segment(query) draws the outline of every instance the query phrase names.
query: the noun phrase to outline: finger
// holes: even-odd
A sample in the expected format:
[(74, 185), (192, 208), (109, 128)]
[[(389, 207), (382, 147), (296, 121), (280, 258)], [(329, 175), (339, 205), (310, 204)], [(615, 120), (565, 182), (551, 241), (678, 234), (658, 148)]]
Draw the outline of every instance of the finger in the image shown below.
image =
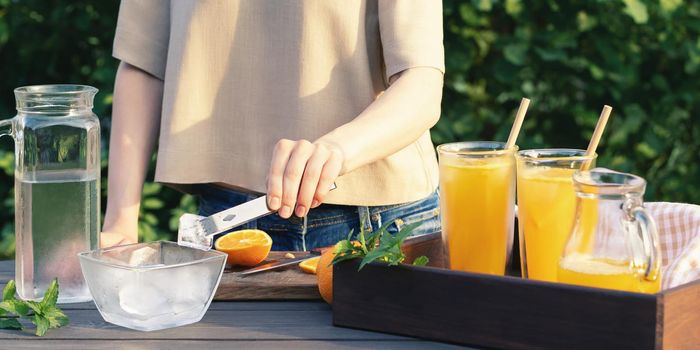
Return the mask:
[(281, 200), (283, 192), (283, 181), (284, 171), (294, 146), (294, 142), (290, 140), (282, 139), (276, 145), (274, 149), (267, 181), (267, 205), (272, 210), (276, 210), (280, 209), (282, 202)]
[(282, 206), (279, 211), (280, 218), (289, 218), (292, 214), (296, 201), (300, 184), (307, 162), (312, 154), (314, 149), (313, 145), (305, 139), (297, 142), (291, 154), (285, 168), (282, 182), (283, 186), (282, 201)]
[(331, 153), (324, 147), (318, 147), (318, 145), (306, 165), (299, 190), (295, 212), (296, 216), (303, 217), (308, 213), (309, 208), (311, 208), (313, 199), (316, 191), (323, 168)]
[(324, 202), (326, 196), (330, 190), (333, 184), (338, 177), (342, 168), (343, 158), (335, 152), (331, 152), (330, 156), (324, 165), (323, 169), (322, 169), (311, 206), (312, 208), (316, 208)]

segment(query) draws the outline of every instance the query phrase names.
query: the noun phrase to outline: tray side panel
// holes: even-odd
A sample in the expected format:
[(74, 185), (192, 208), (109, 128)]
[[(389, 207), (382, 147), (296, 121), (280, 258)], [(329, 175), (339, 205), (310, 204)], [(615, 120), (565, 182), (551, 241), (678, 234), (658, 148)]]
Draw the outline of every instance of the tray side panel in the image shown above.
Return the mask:
[(333, 319), (335, 325), (406, 335), (461, 344), (513, 349), (590, 349), (599, 348), (622, 349), (655, 349), (656, 300), (654, 296), (529, 281), (517, 278), (479, 275), (434, 268), (422, 268), (410, 266), (389, 267), (374, 263), (357, 272), (357, 261), (334, 266), (334, 288)]
[(696, 349), (700, 348), (700, 281), (696, 281), (667, 291), (662, 294), (663, 318), (663, 326), (662, 341), (664, 349)]

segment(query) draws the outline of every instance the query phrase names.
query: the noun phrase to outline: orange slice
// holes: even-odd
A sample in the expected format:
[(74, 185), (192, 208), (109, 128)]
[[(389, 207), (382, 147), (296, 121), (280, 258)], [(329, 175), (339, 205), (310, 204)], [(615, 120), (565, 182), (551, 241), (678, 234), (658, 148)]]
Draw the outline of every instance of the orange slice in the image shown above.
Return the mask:
[(272, 240), (270, 236), (262, 230), (250, 229), (231, 232), (217, 239), (214, 246), (216, 250), (224, 252), (228, 254), (227, 263), (234, 265), (253, 266), (258, 264), (267, 258), (272, 246)]
[(300, 268), (303, 272), (311, 274), (316, 274), (316, 272), (319, 260), (320, 260), (320, 256), (305, 260), (298, 264)]

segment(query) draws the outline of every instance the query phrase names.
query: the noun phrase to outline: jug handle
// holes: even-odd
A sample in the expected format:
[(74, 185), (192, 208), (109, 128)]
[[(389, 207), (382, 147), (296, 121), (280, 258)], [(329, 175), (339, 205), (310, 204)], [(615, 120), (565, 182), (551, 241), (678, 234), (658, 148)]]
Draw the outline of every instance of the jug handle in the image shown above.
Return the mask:
[(0, 137), (5, 136), (9, 136), (13, 137), (14, 135), (14, 118), (10, 118), (8, 119), (0, 120)]
[(641, 230), (644, 247), (645, 252), (647, 256), (647, 267), (645, 273), (645, 279), (654, 281), (659, 277), (661, 266), (661, 258), (660, 245), (657, 228), (655, 222), (648, 212), (641, 206), (632, 209), (631, 213), (635, 220), (639, 222), (639, 226)]

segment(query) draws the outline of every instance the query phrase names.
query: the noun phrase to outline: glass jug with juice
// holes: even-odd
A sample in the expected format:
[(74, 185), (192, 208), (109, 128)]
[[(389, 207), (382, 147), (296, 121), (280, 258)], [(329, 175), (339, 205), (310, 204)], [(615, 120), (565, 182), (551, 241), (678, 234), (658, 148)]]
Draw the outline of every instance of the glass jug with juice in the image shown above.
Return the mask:
[[(661, 251), (655, 223), (643, 207), (643, 198), (646, 182), (642, 178), (634, 175), (616, 172), (601, 167), (592, 170), (576, 172), (573, 178), (576, 191), (576, 221), (558, 267), (558, 281), (565, 283), (643, 293), (656, 293), (661, 289)], [(592, 224), (585, 222), (584, 218), (596, 218)]]
[(51, 281), (56, 277), (60, 285), (60, 293), (58, 299), (59, 303), (88, 301), (92, 299), (82, 275), (77, 253), (98, 248), (100, 179), (100, 129), (98, 119), (92, 111), (93, 99), (98, 89), (89, 86), (75, 85), (44, 85), (15, 88), (17, 115), (13, 118), (0, 121), (0, 135), (11, 135), (15, 141), (15, 193), (16, 269), (15, 276), (18, 294), (22, 299), (35, 300), (41, 299)]

